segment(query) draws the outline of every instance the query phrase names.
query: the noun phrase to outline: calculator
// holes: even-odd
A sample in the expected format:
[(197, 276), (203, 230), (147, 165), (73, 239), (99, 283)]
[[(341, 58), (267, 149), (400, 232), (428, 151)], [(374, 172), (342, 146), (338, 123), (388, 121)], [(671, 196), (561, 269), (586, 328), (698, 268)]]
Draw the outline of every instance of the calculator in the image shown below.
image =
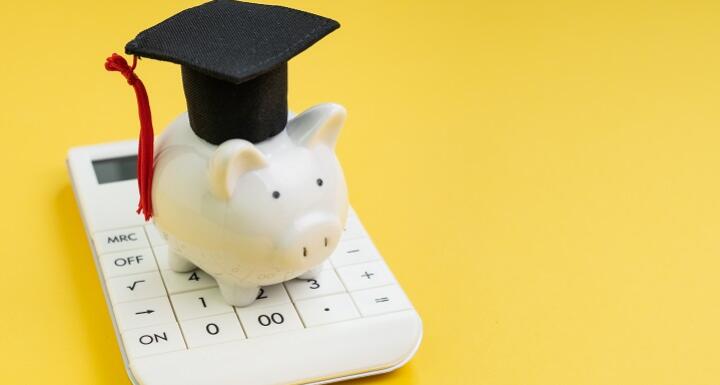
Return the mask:
[(138, 200), (136, 173), (137, 141), (124, 141), (70, 149), (67, 162), (73, 187), (120, 349), (130, 380), (136, 385), (182, 385), (323, 384), (392, 371), (407, 362), (419, 347), (423, 331), (421, 319), (378, 251), (351, 207), (340, 244), (313, 280), (296, 279), (261, 289), (255, 302), (247, 307), (233, 307), (225, 303), (213, 278), (200, 270), (177, 274), (169, 268), (167, 240), (154, 225), (135, 213)]

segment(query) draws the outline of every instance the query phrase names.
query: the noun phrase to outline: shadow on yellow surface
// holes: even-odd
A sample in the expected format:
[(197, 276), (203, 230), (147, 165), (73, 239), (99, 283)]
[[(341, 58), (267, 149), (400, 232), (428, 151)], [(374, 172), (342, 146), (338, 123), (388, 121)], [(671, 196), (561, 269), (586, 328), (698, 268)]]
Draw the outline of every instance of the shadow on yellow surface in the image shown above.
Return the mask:
[(86, 350), (86, 365), (93, 371), (98, 383), (109, 384), (125, 384), (129, 383), (124, 367), (112, 324), (105, 302), (80, 214), (71, 186), (67, 183), (57, 192), (55, 202), (55, 223), (61, 239), (61, 255), (66, 256), (64, 272), (69, 275), (71, 285), (63, 288), (76, 298), (80, 310), (77, 315), (77, 321), (85, 332), (80, 341), (73, 341), (74, 344), (81, 344), (76, 348)]

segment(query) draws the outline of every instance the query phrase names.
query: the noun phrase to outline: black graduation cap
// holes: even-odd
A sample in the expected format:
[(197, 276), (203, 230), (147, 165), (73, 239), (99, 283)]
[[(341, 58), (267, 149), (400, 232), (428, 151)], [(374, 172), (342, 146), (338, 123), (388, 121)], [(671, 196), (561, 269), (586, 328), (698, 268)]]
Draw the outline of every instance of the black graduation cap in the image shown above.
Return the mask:
[(106, 59), (105, 66), (107, 70), (120, 72), (135, 90), (141, 127), (138, 151), (138, 184), (140, 195), (138, 213), (143, 212), (147, 221), (153, 216), (151, 192), (153, 175), (154, 136), (148, 96), (143, 84), (134, 72), (139, 56), (180, 64), (190, 124), (194, 132), (201, 138), (213, 144), (219, 144), (230, 139), (244, 139), (254, 143), (260, 142), (281, 132), (287, 123), (287, 61), (339, 27), (339, 23), (327, 18), (290, 8), (228, 0), (216, 0), (183, 11), (144, 31), (126, 45), (126, 53), (134, 55), (132, 67), (122, 56), (114, 54)]
[(285, 7), (226, 0), (216, 0), (185, 10), (142, 32), (125, 46), (126, 53), (181, 64), (183, 84), (191, 127), (198, 136), (213, 144), (219, 144), (229, 139), (239, 138), (258, 143), (282, 131), (287, 121), (287, 61), (312, 45), (340, 26), (333, 20), (306, 12)]

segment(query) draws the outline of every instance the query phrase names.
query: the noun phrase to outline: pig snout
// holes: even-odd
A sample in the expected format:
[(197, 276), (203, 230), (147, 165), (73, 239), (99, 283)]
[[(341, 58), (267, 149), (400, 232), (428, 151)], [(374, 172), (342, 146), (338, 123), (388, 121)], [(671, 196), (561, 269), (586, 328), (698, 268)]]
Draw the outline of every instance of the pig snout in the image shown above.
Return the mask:
[(311, 267), (321, 262), (330, 255), (338, 243), (342, 233), (342, 227), (339, 219), (335, 216), (320, 213), (305, 215), (295, 221), (292, 227), (282, 241), (282, 261), (278, 261), (284, 267), (294, 269), (307, 267)]

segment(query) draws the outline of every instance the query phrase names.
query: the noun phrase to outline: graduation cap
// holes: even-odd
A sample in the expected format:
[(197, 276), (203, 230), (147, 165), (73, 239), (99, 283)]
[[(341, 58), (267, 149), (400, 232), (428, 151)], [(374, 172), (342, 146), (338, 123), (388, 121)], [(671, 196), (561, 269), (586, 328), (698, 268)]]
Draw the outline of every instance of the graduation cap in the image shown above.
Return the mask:
[(142, 32), (125, 46), (126, 53), (134, 55), (132, 67), (121, 56), (114, 54), (106, 60), (105, 67), (110, 71), (119, 71), (136, 90), (141, 126), (138, 165), (138, 182), (141, 196), (138, 210), (143, 212), (147, 221), (152, 215), (151, 189), (153, 158), (153, 132), (148, 99), (145, 88), (134, 72), (138, 56), (180, 64), (190, 126), (197, 136), (212, 144), (219, 144), (227, 140), (238, 138), (258, 143), (281, 132), (287, 123), (287, 61), (303, 51), (340, 26), (336, 21), (310, 13), (285, 7), (226, 0), (216, 0), (185, 10)]

